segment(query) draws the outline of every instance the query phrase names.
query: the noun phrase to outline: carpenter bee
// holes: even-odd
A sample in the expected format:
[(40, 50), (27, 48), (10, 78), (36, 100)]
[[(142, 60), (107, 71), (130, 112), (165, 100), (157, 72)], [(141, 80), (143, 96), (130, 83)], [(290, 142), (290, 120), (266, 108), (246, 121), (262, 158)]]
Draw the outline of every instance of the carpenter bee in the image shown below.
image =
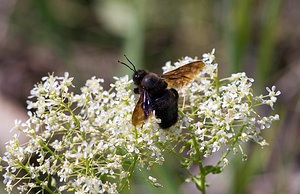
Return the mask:
[(134, 109), (132, 116), (132, 124), (135, 126), (140, 126), (149, 118), (154, 114), (160, 121), (159, 125), (162, 129), (166, 129), (170, 127), (176, 123), (178, 119), (178, 99), (179, 95), (176, 89), (179, 89), (185, 86), (194, 79), (195, 76), (199, 74), (205, 65), (202, 61), (195, 61), (184, 65), (176, 69), (166, 73), (160, 76), (152, 72), (145, 70), (137, 70), (131, 61), (124, 55), (127, 60), (131, 65), (131, 67), (127, 64), (123, 62), (119, 61), (118, 62), (126, 66), (134, 72), (133, 77), (134, 84), (138, 87), (134, 89), (134, 93), (140, 94), (139, 99)]

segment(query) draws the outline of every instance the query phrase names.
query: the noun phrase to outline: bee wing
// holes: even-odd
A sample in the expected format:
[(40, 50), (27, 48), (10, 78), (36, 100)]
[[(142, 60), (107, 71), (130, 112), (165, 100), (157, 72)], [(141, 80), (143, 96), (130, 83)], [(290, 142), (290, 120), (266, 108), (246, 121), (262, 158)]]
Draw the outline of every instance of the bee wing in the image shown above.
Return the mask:
[(172, 88), (179, 89), (183, 87), (192, 81), (194, 78), (196, 76), (201, 72), (205, 65), (204, 62), (200, 61), (196, 61), (189, 63), (182, 66), (178, 68), (166, 73), (162, 75), (161, 74), (161, 78), (168, 83), (168, 86)]
[(152, 102), (146, 90), (144, 90), (141, 94), (137, 104), (136, 105), (133, 112), (132, 117), (132, 124), (135, 126), (141, 126), (149, 117), (153, 115), (153, 107)]

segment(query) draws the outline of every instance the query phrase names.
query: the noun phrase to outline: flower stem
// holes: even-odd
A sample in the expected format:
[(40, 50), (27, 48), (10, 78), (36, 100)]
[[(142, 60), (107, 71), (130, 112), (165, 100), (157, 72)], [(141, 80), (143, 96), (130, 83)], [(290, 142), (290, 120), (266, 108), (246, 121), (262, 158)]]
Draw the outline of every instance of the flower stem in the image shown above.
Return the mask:
[(129, 174), (126, 179), (124, 184), (122, 185), (120, 190), (119, 191), (120, 194), (125, 188), (128, 184), (130, 179), (133, 174), (137, 160), (137, 154), (135, 154), (133, 163), (131, 164)]
[[(69, 111), (73, 118), (79, 130), (80, 130), (81, 127), (79, 122), (73, 111), (72, 111), (68, 105), (61, 101), (60, 103)], [(85, 133), (81, 132), (82, 139), (85, 140), (86, 140)]]
[[(125, 182), (122, 186), (119, 192), (121, 193), (125, 188), (128, 184), (130, 180), (130, 179), (133, 174), (135, 167), (137, 161), (138, 155), (135, 153), (133, 161), (130, 167), (129, 175), (128, 175), (126, 180), (125, 181)], [(137, 128), (135, 126), (135, 134), (137, 140), (138, 137)]]
[(199, 148), (198, 143), (195, 136), (192, 137), (192, 138), (195, 150), (196, 150), (196, 154), (199, 168), (200, 184), (199, 186), (198, 179), (195, 180), (195, 177), (192, 177), (193, 182), (195, 183), (202, 193), (203, 194), (205, 194), (206, 193), (205, 188), (205, 175), (206, 177), (205, 169), (204, 169), (201, 157), (201, 154)]
[[(32, 175), (26, 166), (21, 163), (23, 162), (18, 162), (18, 163), (21, 167), (22, 168), (26, 171), (28, 175), (32, 176)], [(44, 187), (41, 187), (44, 189), (50, 193), (50, 194), (54, 194), (55, 192), (50, 189), (46, 184)], [(43, 181), (42, 181), (37, 177), (32, 178), (34, 179), (34, 181), (38, 184), (36, 185), (40, 185)]]
[(241, 135), (245, 126), (246, 125), (243, 125), (240, 130), (239, 133), (235, 138), (231, 145), (231, 149), (228, 149), (226, 152), (215, 166), (216, 167), (218, 167), (220, 164), (227, 156), (234, 147), (238, 140), (238, 139)]

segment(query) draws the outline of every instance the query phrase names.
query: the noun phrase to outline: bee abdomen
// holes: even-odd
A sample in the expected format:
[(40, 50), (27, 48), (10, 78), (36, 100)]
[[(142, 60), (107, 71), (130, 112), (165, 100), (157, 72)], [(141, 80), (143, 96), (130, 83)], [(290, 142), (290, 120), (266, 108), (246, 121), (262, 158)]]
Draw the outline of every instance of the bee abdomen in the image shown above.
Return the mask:
[(172, 89), (166, 89), (161, 97), (155, 99), (154, 104), (155, 114), (157, 118), (161, 120), (161, 122), (159, 124), (162, 129), (166, 129), (170, 127), (176, 123), (178, 119), (178, 93), (175, 89), (171, 88)]

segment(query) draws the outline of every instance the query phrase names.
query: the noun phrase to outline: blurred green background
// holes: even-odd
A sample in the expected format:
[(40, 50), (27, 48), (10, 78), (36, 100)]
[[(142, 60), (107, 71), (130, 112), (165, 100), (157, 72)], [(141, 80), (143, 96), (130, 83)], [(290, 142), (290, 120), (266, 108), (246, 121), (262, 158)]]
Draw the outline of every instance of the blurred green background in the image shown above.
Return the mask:
[[(125, 61), (123, 54), (127, 55), (138, 68), (146, 68), (160, 74), (162, 65), (169, 60), (175, 61), (183, 56), (201, 56), (215, 48), (220, 71), (220, 77), (226, 77), (233, 73), (242, 71), (254, 79), (255, 94), (266, 93), (265, 87), (275, 85), (282, 92), (272, 112), (268, 107), (260, 110), (261, 114), (279, 114), (281, 118), (263, 133), (270, 145), (262, 151), (259, 146), (250, 144), (246, 151), (249, 156), (247, 162), (241, 162), (241, 154), (230, 156), (230, 164), (221, 175), (210, 175), (207, 180), (210, 184), (207, 193), (249, 193), (254, 194), (277, 193), (300, 193), (300, 135), (299, 131), (300, 111), (300, 21), (300, 0), (163, 0), (12, 0), (1, 0), (0, 7), (0, 83), (1, 133), (0, 141), (3, 154), (5, 142), (12, 136), (9, 132), (15, 119), (26, 119), (26, 100), (33, 85), (50, 72), (61, 75), (67, 70), (74, 78), (77, 92), (87, 79), (95, 75), (105, 79), (106, 89), (114, 76), (121, 76), (132, 73), (125, 67), (117, 63), (118, 59)], [(194, 183), (183, 183), (184, 173), (171, 155), (164, 165), (155, 168), (151, 171), (164, 187), (159, 189), (154, 188), (138, 178), (134, 178), (130, 193), (197, 193)], [(214, 157), (204, 162), (214, 162)]]

